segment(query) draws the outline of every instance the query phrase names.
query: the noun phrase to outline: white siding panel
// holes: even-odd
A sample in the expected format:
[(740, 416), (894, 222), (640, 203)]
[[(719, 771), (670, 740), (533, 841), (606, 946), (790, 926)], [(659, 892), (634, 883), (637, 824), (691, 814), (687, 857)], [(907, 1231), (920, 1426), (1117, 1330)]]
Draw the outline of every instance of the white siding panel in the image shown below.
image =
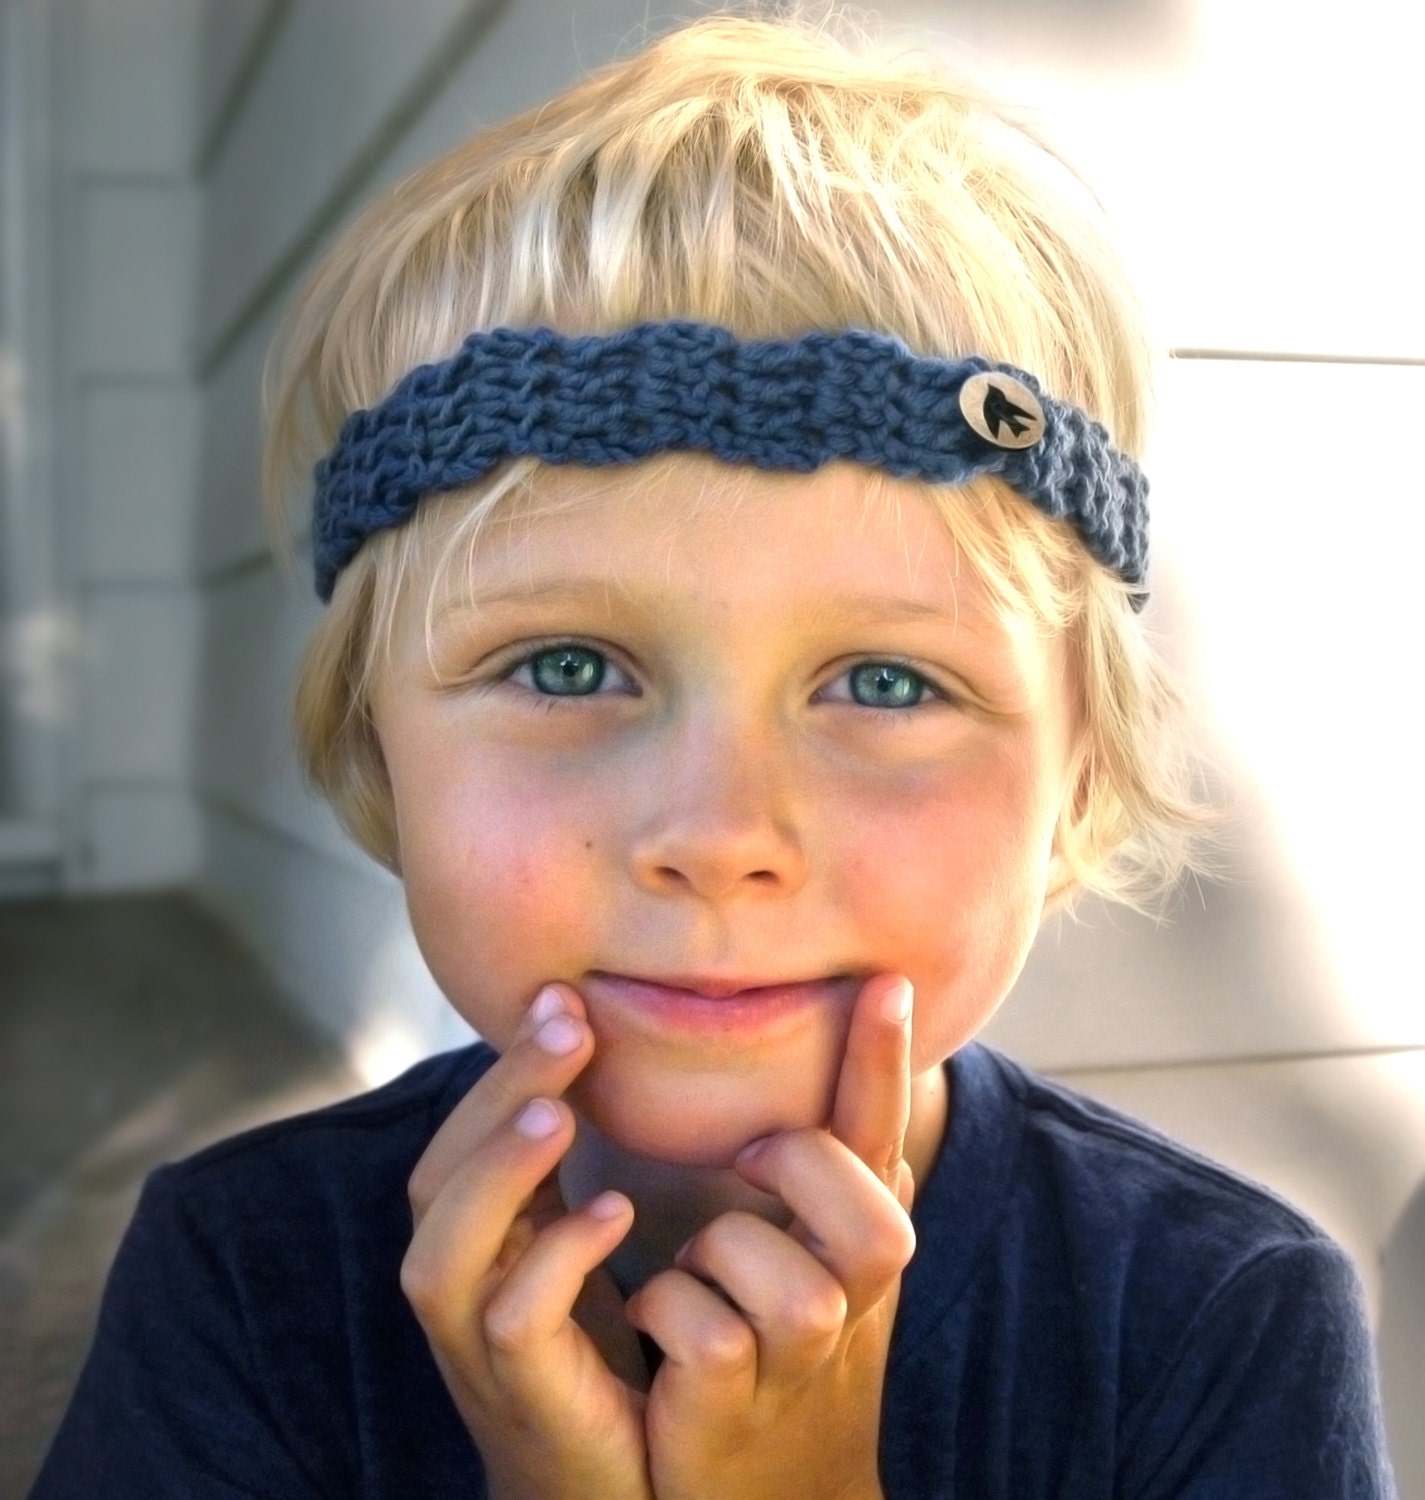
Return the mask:
[(199, 349), (207, 349), (232, 323), (254, 289), (300, 241), (317, 210), (355, 166), (424, 68), (448, 49), (459, 26), (483, 6), (483, 0), (405, 0), (399, 7), (386, 0), (298, 0), (212, 173), (204, 239)]
[(217, 799), (251, 819), (304, 842), (334, 859), (365, 869), (371, 864), (340, 828), (325, 802), (307, 792), (298, 770), (291, 721), (293, 689), (302, 648), (321, 610), (314, 596), (265, 565), (228, 576), (209, 590), (200, 685), (198, 760), (200, 785)]
[(1407, 685), (1418, 680), (1425, 630), (1414, 591), (1397, 580), (1390, 560), (1417, 558), (1425, 544), (1425, 476), (1400, 463), (1396, 439), (1425, 401), (1425, 368), (1186, 361), (1169, 367), (1160, 436), (1154, 456), (1156, 534), (1180, 629), (1200, 667), (1193, 688), (1195, 705), (1272, 838), (1242, 852), (1268, 879), (1293, 880), (1306, 899), (1327, 967), (1363, 1041), (1386, 1045), (1425, 1041), (1425, 992), (1409, 939), (1418, 921), (1418, 850), (1425, 841), (1425, 789), (1420, 781), (1418, 715)]
[(390, 1077), (422, 1055), (469, 1041), (472, 1034), (443, 998), (421, 960), (410, 931), (400, 884), (374, 867), (361, 871), (276, 835), (209, 803), (204, 816), (206, 851), (202, 893), (267, 962), (279, 982), (320, 1029), (340, 1042), (360, 1074), (372, 1084)]
[(279, 311), (275, 306), (250, 326), (203, 387), (200, 458), (202, 481), (197, 498), (198, 516), (197, 562), (200, 576), (264, 554), (269, 548), (261, 513), (261, 371)]
[[(1420, 1033), (1418, 1016), (1399, 1016), (1399, 1026), (1375, 1026), (1342, 989), (1324, 956), (1320, 919), (1286, 869), (1271, 875), (1234, 867), (1234, 883), (1205, 882), (1182, 897), (1162, 922), (1086, 899), (1071, 918), (1049, 918), (1017, 985), (986, 1031), (987, 1039), (1040, 1067), (1126, 1066), (1316, 1052), (1383, 1044), (1386, 1032)], [(1275, 831), (1258, 824), (1236, 824), (1228, 830), (1234, 842), (1270, 840)]]
[(89, 708), (84, 739), (87, 776), (96, 781), (127, 778), (185, 781), (191, 752), (191, 710), (196, 652), (196, 605), (191, 593), (163, 588), (113, 589), (97, 589), (90, 596), (87, 670)]
[[(541, 100), (578, 74), (581, 64), (603, 58), (643, 20), (643, 8), (633, 0), (603, 7), (595, 20), (581, 15), (550, 42), (548, 9), (541, 5), (505, 6), (493, 19), (479, 46), (397, 146), (364, 195), (365, 199), (488, 123)], [(260, 380), (264, 357), (292, 290), (290, 286), (243, 331), (205, 386), (202, 447), (202, 511), (198, 556), (206, 572), (262, 553), (268, 545), (259, 512)], [(235, 165), (223, 164), (209, 183), (209, 212), (212, 219), (239, 211), (224, 204), (232, 193), (264, 195), (268, 184), (244, 179)], [(283, 235), (299, 236), (305, 213), (314, 210), (325, 187), (315, 165), (294, 184)], [(226, 234), (210, 243), (206, 276), (257, 276), (256, 262), (244, 259)], [(312, 41), (296, 28), (295, 16), (279, 50), (292, 55)], [(264, 104), (249, 101), (248, 110), (275, 107), (279, 80), (263, 79)], [(204, 325), (211, 333), (224, 317), (214, 310), (212, 283), (204, 298)], [(265, 148), (244, 138), (232, 144), (235, 159)], [(291, 112), (307, 108), (305, 92), (287, 105)], [(215, 268), (213, 256), (225, 256), (225, 268)], [(261, 212), (279, 212), (263, 198)], [(284, 162), (283, 171), (296, 175), (297, 166)], [(246, 293), (245, 287), (231, 294), (236, 303)], [(302, 135), (306, 152), (318, 149)]]
[(997, 1040), (1046, 1067), (1109, 1065), (1425, 1044), (1425, 990), (1413, 950), (1419, 903), (1415, 853), (1425, 842), (1425, 791), (1418, 776), (1419, 736), (1413, 699), (1401, 686), (1418, 678), (1425, 640), (1414, 592), (1394, 581), (1387, 559), (1415, 557), (1425, 543), (1425, 480), (1400, 465), (1397, 445), (1377, 439), (1425, 403), (1425, 368), (1183, 360), (1167, 369), (1153, 473), (1155, 619), (1185, 676), (1192, 709), (1221, 765), (1231, 809), (1220, 857), (1228, 877), (1187, 898), (1166, 927), (1087, 905), (1083, 924), (1053, 923), (1043, 934), (1017, 991), (993, 1026)]
[(191, 0), (80, 0), (78, 10), (75, 166), (91, 172), (179, 174), (185, 170), (192, 151), (194, 66), (202, 7)]
[(171, 787), (99, 786), (87, 793), (87, 859), (82, 881), (86, 892), (124, 891), (180, 885), (194, 878), (199, 866), (199, 828), (195, 803), (187, 790)]
[(247, 65), (250, 52), (280, 0), (222, 0), (201, 6), (201, 33), (198, 46), (197, 140), (206, 142), (219, 117), (228, 106), (231, 93), (237, 79)]
[[(899, 0), (883, 12), (930, 37), (930, 46), (1014, 101), (1030, 106), (1103, 201), (1168, 345), (1318, 353), (1425, 356), (1425, 301), (1416, 292), (1423, 199), (1415, 164), (1425, 127), (1425, 94), (1419, 86), (1419, 60), (1425, 53), (1425, 9), (1395, 0), (1356, 0), (1349, 6), (1313, 7), (1289, 17), (1278, 0), (1200, 0), (1152, 7), (1036, 6), (1029, 25), (1024, 7), (963, 0)], [(1323, 105), (1322, 80), (1335, 84), (1331, 104)]]
[(92, 384), (81, 393), (83, 448), (86, 577), (95, 581), (174, 581), (187, 577), (192, 563), (197, 402), (190, 388), (180, 384)]
[(193, 194), (179, 185), (102, 184), (96, 180), (81, 188), (79, 196), (79, 298), (75, 328), (77, 373), (136, 377), (184, 375), (187, 369), (195, 219)]
[(526, 0), (498, 8), (476, 48), (456, 71), (440, 95), (418, 119), (382, 169), (378, 182), (391, 184), (476, 132), (523, 110), (539, 105), (564, 87), (613, 58), (635, 51), (647, 27), (660, 34), (681, 19), (705, 13), (705, 8), (684, 0), (669, 0), (652, 18), (644, 0), (604, 0), (596, 9), (572, 8), (553, 0)]

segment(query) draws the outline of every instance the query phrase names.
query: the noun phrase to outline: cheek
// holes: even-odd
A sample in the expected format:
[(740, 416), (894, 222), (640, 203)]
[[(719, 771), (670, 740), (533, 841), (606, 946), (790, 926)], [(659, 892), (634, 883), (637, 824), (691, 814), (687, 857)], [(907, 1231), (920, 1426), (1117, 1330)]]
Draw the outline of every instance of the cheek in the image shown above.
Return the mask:
[(998, 1007), (1017, 977), (1040, 925), (1054, 810), (1023, 778), (1007, 773), (997, 777), (945, 777), (869, 805), (851, 807), (836, 831), (839, 849), (828, 867), (839, 871), (834, 901), (851, 916), (851, 929), (867, 935), (875, 957), (904, 968), (916, 986), (916, 1064), (931, 1067), (968, 1040)]
[(414, 932), (433, 977), (461, 1015), (498, 1046), (506, 1038), (541, 982), (564, 973), (597, 915), (597, 882), (591, 874), (596, 832), (579, 818), (579, 807), (494, 772), (441, 797), (428, 792), (401, 807), (402, 874)]

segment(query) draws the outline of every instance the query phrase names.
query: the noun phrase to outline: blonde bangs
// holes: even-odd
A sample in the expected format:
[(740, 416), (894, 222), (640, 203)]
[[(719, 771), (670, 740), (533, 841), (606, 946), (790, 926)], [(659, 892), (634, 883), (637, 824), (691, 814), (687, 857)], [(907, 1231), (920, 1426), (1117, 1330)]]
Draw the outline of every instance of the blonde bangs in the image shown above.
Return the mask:
[(352, 223), (313, 274), (273, 347), (266, 378), (269, 418), (265, 489), (272, 503), (305, 481), (351, 411), (376, 404), (410, 368), (451, 356), (470, 333), (499, 326), (549, 325), (566, 332), (604, 332), (642, 321), (684, 318), (720, 324), (745, 337), (794, 336), (813, 329), (862, 328), (898, 336), (918, 352), (956, 357), (976, 353), (1018, 365), (1101, 420), (1127, 452), (1141, 448), (1151, 364), (1140, 311), (1108, 240), (1091, 216), (1087, 192), (1024, 124), (978, 91), (902, 60), (859, 55), (805, 26), (718, 17), (678, 30), (636, 58), (603, 71), (546, 105), (473, 138), (404, 181)]

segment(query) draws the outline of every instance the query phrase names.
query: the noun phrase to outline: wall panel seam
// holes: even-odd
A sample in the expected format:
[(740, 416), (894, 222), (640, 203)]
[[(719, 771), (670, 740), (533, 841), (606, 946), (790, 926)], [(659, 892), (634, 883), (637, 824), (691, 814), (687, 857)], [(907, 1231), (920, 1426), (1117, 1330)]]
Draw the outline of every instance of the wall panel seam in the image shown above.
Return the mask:
[(198, 351), (196, 376), (205, 382), (241, 341), (244, 334), (288, 288), (317, 247), (359, 201), (363, 190), (426, 110), (434, 104), (444, 86), (463, 63), (506, 0), (475, 0), (465, 20), (458, 26), (449, 41), (415, 76), (390, 111), (376, 124), (346, 170), (339, 174), (287, 247), (260, 278), (224, 326), (216, 332), (205, 349)]
[(1084, 1076), (1120, 1076), (1132, 1074), (1157, 1074), (1212, 1069), (1239, 1068), (1269, 1065), (1292, 1065), (1326, 1061), (1425, 1054), (1425, 1043), (1404, 1043), (1312, 1050), (1241, 1053), (1187, 1057), (1181, 1059), (1126, 1063), (1079, 1064), (1043, 1068), (1047, 1075), (1066, 1080)]
[(199, 572), (196, 581), (206, 595), (228, 584), (245, 580), (265, 569), (275, 569), (275, 562), (270, 549), (251, 551)]
[(1177, 347), (1168, 350), (1168, 359), (1183, 361), (1209, 361), (1391, 366), (1412, 368), (1425, 366), (1425, 357), (1409, 356), (1250, 350), (1213, 348)]
[(141, 776), (115, 776), (102, 773), (96, 776), (83, 778), (85, 790), (89, 795), (112, 793), (176, 793), (189, 798), (195, 797), (195, 787), (185, 778)]
[(273, 50), (292, 8), (292, 0), (273, 0), (231, 79), (226, 96), (214, 116), (204, 139), (200, 141), (191, 165), (192, 174), (200, 180), (207, 177), (221, 154), (242, 111)]

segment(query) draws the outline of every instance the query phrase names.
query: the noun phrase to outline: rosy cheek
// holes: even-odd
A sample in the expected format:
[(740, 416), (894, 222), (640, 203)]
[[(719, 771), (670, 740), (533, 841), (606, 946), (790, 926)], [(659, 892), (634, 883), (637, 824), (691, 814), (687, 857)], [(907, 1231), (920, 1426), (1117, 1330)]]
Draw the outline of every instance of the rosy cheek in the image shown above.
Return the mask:
[(425, 808), (402, 851), (407, 897), (414, 930), (434, 978), (459, 1011), (491, 1039), (498, 1040), (507, 1009), (523, 1005), (543, 979), (566, 971), (568, 950), (582, 940), (581, 911), (587, 921), (588, 893), (578, 871), (586, 840), (572, 838), (568, 823), (536, 815), (541, 804), (491, 787), (485, 796), (474, 788), (456, 804)]
[(906, 969), (917, 983), (916, 1066), (928, 1066), (952, 1052), (981, 1026), (1010, 988), (1037, 929), (1041, 889), (1037, 858), (1037, 821), (1033, 810), (1009, 793), (1000, 796), (993, 777), (941, 778), (858, 805), (844, 800), (829, 868), (837, 869), (836, 903), (851, 916), (851, 930), (865, 934), (879, 956)]

